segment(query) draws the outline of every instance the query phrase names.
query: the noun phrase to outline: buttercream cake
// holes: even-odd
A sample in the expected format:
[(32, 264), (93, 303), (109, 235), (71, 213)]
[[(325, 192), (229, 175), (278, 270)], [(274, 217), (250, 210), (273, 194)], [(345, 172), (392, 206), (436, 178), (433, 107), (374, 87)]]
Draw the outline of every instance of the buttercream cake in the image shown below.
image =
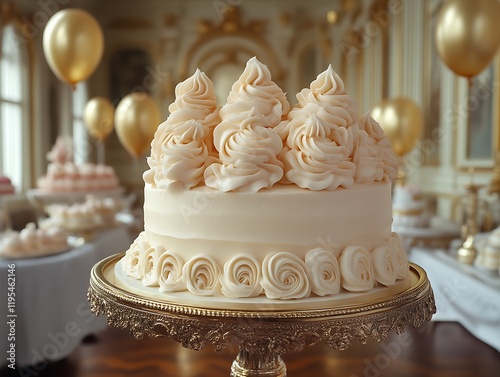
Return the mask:
[(431, 218), (427, 208), (427, 203), (421, 189), (414, 185), (397, 185), (394, 187), (393, 200), (393, 227), (396, 231), (400, 228), (416, 227), (421, 228), (429, 227)]
[(248, 308), (256, 303), (261, 310), (267, 303), (273, 308), (342, 304), (345, 300), (364, 301), (402, 291), (409, 286), (409, 265), (398, 235), (392, 232), (391, 184), (396, 175), (397, 165), (389, 142), (378, 123), (367, 114), (359, 117), (355, 101), (346, 93), (342, 80), (330, 67), (297, 95), (298, 103), (291, 108), (284, 93), (272, 80), (268, 68), (253, 57), (232, 89), (224, 106), (217, 108), (213, 85), (207, 76), (199, 70), (175, 88), (176, 99), (169, 107), (170, 115), (157, 129), (148, 159), (149, 169), (145, 173), (144, 231), (138, 236), (115, 268), (119, 284), (139, 294), (180, 303), (207, 307)]
[(0, 176), (0, 195), (14, 194), (15, 192), (15, 188), (12, 183), (10, 179), (8, 177), (1, 175)]
[(66, 141), (60, 137), (56, 141), (52, 149), (47, 155), (49, 162), (46, 175), (40, 177), (37, 183), (39, 189), (49, 192), (85, 192), (111, 190), (115, 190), (119, 188), (119, 183), (116, 175), (114, 169), (110, 166), (100, 164), (86, 163), (78, 165), (73, 162)]
[(110, 226), (115, 225), (115, 216), (121, 205), (119, 201), (112, 198), (106, 198), (96, 197), (92, 195), (87, 195), (85, 202), (70, 204), (55, 204), (49, 205), (46, 209), (49, 215), (47, 223), (59, 226), (71, 230), (79, 230), (92, 229), (101, 226)]

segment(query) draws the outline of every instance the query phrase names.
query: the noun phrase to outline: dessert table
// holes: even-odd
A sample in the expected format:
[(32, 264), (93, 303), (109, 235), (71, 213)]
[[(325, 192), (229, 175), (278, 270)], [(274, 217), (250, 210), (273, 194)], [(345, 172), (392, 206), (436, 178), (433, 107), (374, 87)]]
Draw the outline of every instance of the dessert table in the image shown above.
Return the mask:
[[(0, 327), (0, 351), (2, 355), (9, 355), (11, 351), (11, 343), (14, 343), (16, 366), (30, 365), (59, 360), (69, 355), (85, 336), (106, 328), (105, 318), (97, 318), (90, 312), (87, 296), (90, 270), (96, 262), (109, 255), (126, 250), (131, 242), (126, 226), (118, 226), (97, 232), (91, 241), (57, 255), (26, 259), (0, 259), (0, 301), (2, 320)], [(8, 363), (5, 356), (1, 358), (0, 367)], [(8, 302), (11, 295), (15, 301)]]
[(54, 192), (38, 189), (29, 189), (26, 195), (29, 201), (38, 209), (43, 210), (48, 205), (56, 203), (58, 204), (65, 203), (72, 203), (84, 201), (88, 195), (92, 195), (96, 197), (101, 197), (122, 198), (125, 190), (122, 186), (115, 189), (105, 190), (70, 191), (66, 192)]
[(433, 317), (433, 321), (453, 321), (458, 322), (479, 339), (500, 351), (500, 276), (497, 272), (493, 273), (482, 270), (476, 267), (459, 263), (448, 251), (421, 247), (413, 247), (408, 258), (413, 262), (423, 267), (426, 271), (433, 288), (438, 312)]

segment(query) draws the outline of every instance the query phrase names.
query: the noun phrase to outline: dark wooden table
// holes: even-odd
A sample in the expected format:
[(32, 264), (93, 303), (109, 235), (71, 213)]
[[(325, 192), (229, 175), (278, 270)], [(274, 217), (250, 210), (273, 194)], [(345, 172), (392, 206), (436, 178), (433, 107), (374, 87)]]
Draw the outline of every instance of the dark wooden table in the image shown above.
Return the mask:
[[(386, 342), (355, 346), (342, 352), (331, 349), (323, 344), (305, 348), (301, 353), (287, 354), (283, 357), (288, 369), (288, 377), (300, 377), (304, 376), (327, 377), (491, 377), (500, 377), (500, 353), (475, 338), (458, 323), (430, 323), (425, 329), (417, 331), (412, 330), (402, 335), (392, 334)], [(16, 372), (9, 371), (7, 368), (0, 370), (0, 376), (67, 377), (121, 377), (125, 376), (146, 377), (177, 376), (182, 377), (228, 377), (231, 363), (238, 350), (232, 349), (217, 353), (209, 348), (199, 351), (184, 349), (173, 341), (163, 338), (136, 340), (126, 332), (113, 329), (109, 329), (82, 343), (67, 359), (52, 364), (20, 369)]]

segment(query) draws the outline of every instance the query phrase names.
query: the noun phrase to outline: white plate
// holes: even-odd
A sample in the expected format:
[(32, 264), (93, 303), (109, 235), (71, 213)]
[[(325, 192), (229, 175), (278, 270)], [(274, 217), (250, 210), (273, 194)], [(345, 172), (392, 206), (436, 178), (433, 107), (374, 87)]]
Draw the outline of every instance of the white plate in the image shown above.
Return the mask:
[[(43, 252), (43, 254), (24, 254), (12, 256), (0, 255), (0, 259), (7, 260), (32, 259), (45, 257), (59, 254), (70, 251), (77, 247), (81, 246), (85, 243), (85, 239), (83, 237), (69, 236), (67, 240), (68, 242), (68, 246), (62, 249)], [(0, 237), (1, 240), (1, 234)]]

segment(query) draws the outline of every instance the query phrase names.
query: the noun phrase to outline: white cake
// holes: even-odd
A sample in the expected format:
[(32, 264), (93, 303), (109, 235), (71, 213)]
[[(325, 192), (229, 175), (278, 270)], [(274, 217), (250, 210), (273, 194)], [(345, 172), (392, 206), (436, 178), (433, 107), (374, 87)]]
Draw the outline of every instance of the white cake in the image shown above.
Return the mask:
[(209, 307), (245, 308), (270, 304), (274, 309), (285, 305), (312, 307), (356, 301), (363, 302), (404, 290), (409, 284), (409, 267), (406, 254), (397, 235), (392, 232), (391, 182), (395, 177), (397, 164), (388, 141), (379, 125), (368, 115), (358, 117), (355, 103), (344, 90), (343, 82), (330, 67), (297, 96), (299, 103), (291, 109), (282, 90), (272, 81), (268, 68), (252, 58), (229, 94), (226, 105), (218, 110), (211, 80), (199, 71), (176, 87), (176, 101), (169, 106), (170, 116), (158, 128), (151, 146), (150, 168), (145, 174), (144, 230), (133, 243), (115, 270), (120, 284), (139, 294), (180, 303)]
[(115, 215), (121, 206), (120, 201), (112, 198), (106, 198), (96, 197), (92, 195), (87, 195), (85, 202), (70, 204), (55, 204), (49, 205), (46, 209), (50, 217), (46, 221), (51, 224), (59, 226), (69, 230), (81, 230), (92, 229), (99, 226), (106, 226), (115, 225)]
[(500, 227), (494, 229), (485, 241), (481, 246), (478, 251), (478, 255), (475, 262), (476, 266), (492, 271), (500, 271)]
[(393, 225), (396, 232), (399, 228), (412, 227), (424, 228), (430, 226), (431, 217), (428, 211), (426, 201), (422, 191), (419, 187), (412, 185), (397, 185), (394, 187), (393, 198)]

